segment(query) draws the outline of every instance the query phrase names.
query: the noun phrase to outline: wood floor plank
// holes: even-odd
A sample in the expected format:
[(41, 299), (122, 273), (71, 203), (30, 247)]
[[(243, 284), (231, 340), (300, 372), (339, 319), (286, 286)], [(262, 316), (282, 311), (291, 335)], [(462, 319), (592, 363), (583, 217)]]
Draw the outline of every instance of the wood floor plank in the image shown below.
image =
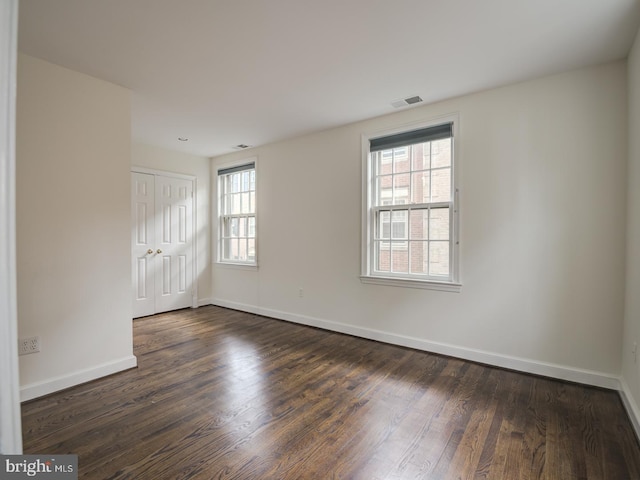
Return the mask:
[(618, 393), (494, 368), (216, 307), (202, 307), (142, 318), (133, 322), (137, 368), (26, 403), (22, 407), (24, 453), (78, 454), (80, 479), (208, 479), (347, 479), (351, 480), (458, 479), (640, 479), (640, 448)]

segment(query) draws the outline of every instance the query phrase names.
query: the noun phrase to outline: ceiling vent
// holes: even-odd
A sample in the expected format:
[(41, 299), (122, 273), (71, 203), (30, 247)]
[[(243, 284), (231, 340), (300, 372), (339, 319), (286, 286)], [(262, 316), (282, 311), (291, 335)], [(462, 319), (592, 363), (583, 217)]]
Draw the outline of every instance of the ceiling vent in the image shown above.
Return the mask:
[(419, 103), (423, 101), (421, 97), (419, 96), (412, 96), (400, 100), (394, 101), (390, 104), (395, 108), (399, 108)]
[(233, 147), (236, 150), (243, 150), (249, 148), (251, 148), (251, 145), (243, 144), (239, 144)]

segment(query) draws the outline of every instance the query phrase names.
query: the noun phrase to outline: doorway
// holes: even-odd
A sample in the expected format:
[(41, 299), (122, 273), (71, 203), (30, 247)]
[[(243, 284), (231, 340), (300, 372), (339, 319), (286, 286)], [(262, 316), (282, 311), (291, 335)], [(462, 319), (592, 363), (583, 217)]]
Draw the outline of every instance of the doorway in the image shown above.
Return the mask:
[(189, 176), (141, 169), (132, 170), (132, 280), (133, 318), (140, 317), (196, 305), (194, 231), (194, 201), (195, 179)]

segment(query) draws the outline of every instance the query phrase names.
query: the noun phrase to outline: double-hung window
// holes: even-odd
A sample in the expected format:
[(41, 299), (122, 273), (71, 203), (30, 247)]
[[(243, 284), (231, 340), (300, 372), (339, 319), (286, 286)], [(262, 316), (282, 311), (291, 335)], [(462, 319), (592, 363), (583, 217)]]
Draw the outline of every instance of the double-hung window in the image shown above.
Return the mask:
[(365, 164), (363, 169), (366, 185), (366, 204), (364, 209), (363, 236), (364, 241), (362, 278), (364, 282), (458, 291), (459, 287), (457, 272), (457, 194), (454, 171), (454, 121), (447, 121), (443, 123), (364, 138)]
[(219, 262), (224, 263), (251, 265), (257, 265), (256, 244), (256, 174), (255, 161), (218, 169), (219, 213), (219, 223), (218, 228), (219, 236)]

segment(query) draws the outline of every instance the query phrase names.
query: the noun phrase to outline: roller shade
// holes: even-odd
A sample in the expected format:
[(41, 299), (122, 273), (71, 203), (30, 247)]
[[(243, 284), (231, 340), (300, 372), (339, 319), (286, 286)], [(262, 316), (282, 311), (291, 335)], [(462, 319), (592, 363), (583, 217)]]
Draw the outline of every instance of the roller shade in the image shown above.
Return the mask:
[(220, 176), (238, 172), (255, 169), (255, 161), (250, 163), (236, 166), (227, 168), (225, 168), (218, 170), (218, 176)]
[(387, 136), (370, 139), (370, 151), (372, 152), (384, 150), (442, 139), (453, 137), (453, 123), (447, 123), (441, 125), (415, 130)]

